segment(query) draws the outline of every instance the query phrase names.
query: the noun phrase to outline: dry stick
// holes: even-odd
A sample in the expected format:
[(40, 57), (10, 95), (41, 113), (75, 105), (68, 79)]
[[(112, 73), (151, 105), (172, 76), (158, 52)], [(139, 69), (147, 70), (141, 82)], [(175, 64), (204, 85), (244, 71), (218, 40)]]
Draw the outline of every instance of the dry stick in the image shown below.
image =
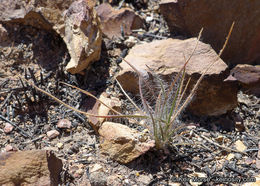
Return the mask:
[(123, 93), (134, 106), (140, 113), (144, 113), (143, 112), (134, 102), (128, 95), (124, 90), (123, 88), (117, 79), (115, 79), (120, 88)]
[(106, 104), (100, 100), (92, 94), (84, 90), (72, 85), (68, 84), (64, 82), (59, 82), (61, 83), (73, 88), (74, 88), (87, 95), (93, 98), (98, 101), (98, 102), (102, 104), (113, 111), (114, 112), (119, 115), (123, 115), (122, 114)]
[(247, 155), (247, 153), (236, 150), (231, 148), (220, 145), (218, 143), (214, 142), (210, 139), (203, 135), (198, 135), (195, 131), (194, 133), (197, 137), (201, 137), (206, 140), (210, 143), (214, 144), (214, 145), (226, 150), (230, 152), (232, 152), (232, 151), (237, 153), (241, 153), (242, 154)]
[(31, 83), (27, 80), (22, 77), (19, 78), (21, 78), (25, 81), (30, 85), (32, 86), (39, 91), (45, 94), (53, 99), (57, 102), (76, 112), (83, 114), (86, 116), (89, 116), (103, 118), (122, 118), (126, 117), (141, 118), (147, 118), (147, 116), (135, 115), (109, 115), (103, 116), (92, 114), (90, 114), (86, 112), (79, 110), (65, 103), (54, 96), (46, 91), (43, 90), (35, 85)]

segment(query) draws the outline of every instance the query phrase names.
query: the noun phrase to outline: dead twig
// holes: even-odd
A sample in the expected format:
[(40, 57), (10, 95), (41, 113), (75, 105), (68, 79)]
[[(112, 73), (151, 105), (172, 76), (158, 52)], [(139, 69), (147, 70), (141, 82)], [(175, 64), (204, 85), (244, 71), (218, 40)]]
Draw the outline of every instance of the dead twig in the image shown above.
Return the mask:
[(227, 147), (220, 145), (219, 144), (215, 142), (203, 135), (198, 135), (194, 130), (194, 134), (198, 137), (201, 137), (206, 140), (210, 143), (216, 146), (225, 150), (229, 152), (233, 152), (240, 153), (246, 155), (247, 155), (247, 153), (239, 151), (238, 150)]

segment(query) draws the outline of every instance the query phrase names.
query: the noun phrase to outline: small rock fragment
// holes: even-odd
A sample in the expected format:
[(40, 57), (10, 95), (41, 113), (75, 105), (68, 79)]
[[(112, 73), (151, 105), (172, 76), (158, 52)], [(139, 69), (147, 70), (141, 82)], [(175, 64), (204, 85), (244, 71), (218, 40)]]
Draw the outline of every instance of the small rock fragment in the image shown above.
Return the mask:
[(236, 156), (232, 153), (228, 154), (228, 155), (225, 159), (229, 161), (235, 157)]
[(101, 167), (103, 166), (97, 163), (93, 165), (90, 165), (89, 168), (89, 172), (92, 173), (98, 171), (102, 171), (103, 168)]
[(56, 146), (60, 149), (62, 149), (64, 145), (63, 143), (57, 143)]
[(14, 126), (8, 123), (5, 123), (4, 132), (7, 134), (11, 133), (14, 128)]
[(62, 119), (58, 121), (57, 126), (58, 128), (67, 129), (71, 128), (71, 122), (67, 119)]
[(126, 35), (130, 35), (132, 32), (131, 30), (143, 28), (144, 26), (144, 20), (139, 16), (132, 10), (128, 8), (123, 8), (119, 10), (115, 10), (112, 6), (106, 3), (103, 3), (97, 7), (97, 14), (99, 15), (103, 29), (102, 30), (104, 34), (105, 35), (109, 38), (111, 39), (114, 37), (118, 37), (122, 36), (122, 33)]
[(89, 178), (91, 185), (92, 186), (106, 186), (107, 184), (107, 175), (103, 172), (94, 172), (90, 174)]
[(247, 149), (247, 148), (241, 140), (237, 140), (235, 143), (235, 146), (238, 151), (243, 152)]
[(47, 136), (49, 139), (53, 139), (60, 135), (60, 133), (56, 130), (52, 130), (47, 132)]

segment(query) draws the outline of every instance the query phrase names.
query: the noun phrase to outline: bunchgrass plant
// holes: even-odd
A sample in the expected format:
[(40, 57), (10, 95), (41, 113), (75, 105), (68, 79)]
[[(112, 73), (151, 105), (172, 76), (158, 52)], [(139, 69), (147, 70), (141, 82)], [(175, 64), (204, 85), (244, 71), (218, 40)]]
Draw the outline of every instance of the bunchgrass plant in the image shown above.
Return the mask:
[(103, 116), (91, 114), (77, 109), (70, 106), (49, 93), (26, 81), (40, 91), (49, 96), (58, 102), (75, 111), (83, 114), (87, 116), (90, 116), (106, 118), (135, 118), (137, 124), (139, 123), (138, 118), (145, 120), (144, 124), (140, 124), (149, 130), (151, 138), (155, 140), (155, 145), (157, 149), (164, 149), (169, 143), (171, 138), (176, 136), (179, 130), (183, 128), (183, 125), (178, 122), (178, 118), (190, 102), (192, 99), (199, 85), (207, 71), (211, 68), (221, 55), (230, 37), (234, 24), (233, 22), (225, 42), (217, 57), (205, 70), (187, 94), (187, 90), (191, 79), (186, 77), (186, 66), (191, 61), (201, 36), (203, 28), (199, 34), (196, 45), (188, 59), (184, 59), (184, 65), (170, 84), (166, 83), (147, 66), (148, 70), (144, 73), (139, 71), (128, 61), (124, 60), (129, 66), (131, 66), (138, 76), (139, 91), (142, 104), (142, 108), (139, 108), (127, 94), (117, 80), (116, 80), (119, 86), (125, 95), (134, 106), (139, 113), (138, 115), (125, 115), (117, 111), (110, 107), (90, 93), (77, 87), (64, 83), (66, 85), (77, 89), (83, 93), (94, 98), (112, 111), (117, 115), (107, 115)]

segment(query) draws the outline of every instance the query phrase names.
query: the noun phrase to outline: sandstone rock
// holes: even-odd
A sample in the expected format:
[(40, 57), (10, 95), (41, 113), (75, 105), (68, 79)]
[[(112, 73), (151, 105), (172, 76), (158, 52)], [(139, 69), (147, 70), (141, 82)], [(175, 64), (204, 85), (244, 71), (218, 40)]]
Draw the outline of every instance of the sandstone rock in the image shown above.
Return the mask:
[[(104, 116), (111, 114), (115, 114), (115, 113), (105, 106), (99, 102), (95, 100), (95, 104), (93, 105), (92, 109), (87, 112), (97, 115)], [(119, 99), (114, 97), (108, 98), (106, 94), (102, 93), (99, 98), (100, 100), (101, 101), (110, 107), (118, 111), (122, 110), (121, 109), (121, 103)], [(89, 121), (94, 129), (97, 130), (105, 120), (105, 118), (89, 117)]]
[(139, 16), (132, 10), (128, 8), (123, 8), (119, 10), (117, 10), (113, 9), (111, 5), (110, 5), (106, 3), (99, 5), (97, 8), (97, 13), (100, 17), (104, 35), (111, 39), (114, 37), (120, 37), (123, 29), (124, 34), (129, 35), (132, 33), (131, 30), (142, 28), (144, 27), (144, 20)]
[(139, 134), (138, 131), (137, 131), (126, 126), (118, 123), (108, 122), (104, 122), (99, 131), (100, 136), (103, 138), (103, 143), (101, 143), (101, 153), (109, 155), (111, 158), (121, 163), (125, 164), (130, 162), (146, 152), (150, 149), (154, 147), (154, 145), (155, 145), (153, 140), (147, 140), (146, 142), (142, 142), (138, 141)]
[(87, 4), (85, 0), (78, 0), (71, 4), (70, 8), (66, 11), (65, 16), (65, 35), (64, 40), (67, 45), (71, 58), (71, 59), (66, 68), (69, 72), (73, 73), (77, 73), (83, 70), (88, 67), (90, 63), (99, 60), (101, 51), (102, 34), (101, 33), (99, 22), (96, 12), (91, 8)]
[(30, 151), (25, 151), (13, 152), (1, 153), (0, 156), (1, 161), (0, 168), (0, 185), (57, 185), (60, 183), (60, 179), (59, 175), (62, 169), (62, 161), (56, 157), (53, 153), (49, 151), (37, 150)]
[(53, 34), (57, 33), (63, 39), (67, 46), (68, 51), (70, 55), (70, 61), (65, 69), (72, 73), (77, 73), (83, 70), (92, 62), (99, 60), (101, 48), (101, 39), (102, 35), (100, 30), (99, 21), (95, 11), (93, 8), (93, 0), (81, 0), (73, 1), (75, 0), (61, 1), (62, 0), (54, 1), (50, 0), (44, 1), (39, 0), (33, 1), (18, 1), (4, 0), (0, 5), (0, 21), (4, 23), (18, 23), (35, 27), (41, 30), (46, 30)]
[(257, 96), (260, 96), (260, 66), (257, 65), (257, 66), (239, 64), (231, 70), (230, 75), (228, 78), (228, 79), (233, 78), (233, 80), (237, 80), (242, 86), (242, 90), (248, 93), (253, 94)]
[[(208, 70), (198, 88), (196, 94), (188, 108), (193, 113), (197, 115), (218, 115), (226, 113), (228, 110), (232, 110), (237, 104), (237, 87), (236, 82), (222, 82), (228, 76), (228, 67), (222, 60), (218, 58), (216, 53), (209, 45), (199, 42), (198, 46), (195, 52), (187, 66), (186, 71), (187, 77), (192, 77), (191, 86), (195, 84), (196, 81), (205, 70), (205, 68), (217, 59), (213, 66)], [(146, 65), (164, 79), (171, 81), (174, 76), (178, 73), (185, 63), (183, 55), (187, 59), (194, 49), (197, 39), (195, 38), (185, 40), (171, 39), (151, 42), (133, 47), (125, 59), (138, 69), (140, 72), (144, 72), (148, 70)], [(122, 70), (117, 77), (116, 77), (126, 91), (137, 93), (139, 93), (137, 76), (133, 69), (126, 63), (122, 62), (120, 65)]]
[(71, 122), (67, 119), (62, 119), (58, 121), (57, 126), (59, 128), (67, 129), (71, 128)]
[(198, 0), (193, 1), (189, 0), (161, 0), (160, 6), (160, 10), (166, 20), (170, 30), (173, 33), (179, 33), (191, 36), (196, 36), (202, 27), (204, 28), (203, 36), (203, 41), (210, 44), (217, 52), (221, 49), (231, 25), (234, 20), (236, 22), (229, 42), (223, 54), (222, 59), (229, 64), (239, 64), (243, 63), (248, 64), (260, 64), (260, 25), (260, 18), (260, 13), (259, 9), (260, 5), (260, 1), (242, 0), (233, 1), (221, 0), (216, 1)]

